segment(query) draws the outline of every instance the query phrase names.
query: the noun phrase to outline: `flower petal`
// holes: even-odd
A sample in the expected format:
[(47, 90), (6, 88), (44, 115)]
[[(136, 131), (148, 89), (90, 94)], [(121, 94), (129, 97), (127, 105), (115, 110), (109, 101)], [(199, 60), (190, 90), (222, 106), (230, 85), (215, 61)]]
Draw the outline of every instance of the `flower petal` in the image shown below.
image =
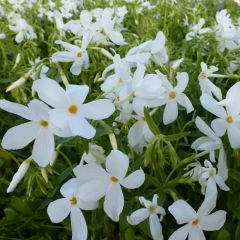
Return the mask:
[(26, 146), (35, 139), (40, 127), (37, 123), (32, 122), (28, 122), (11, 128), (7, 131), (3, 137), (2, 142), (1, 144), (4, 149), (13, 150), (20, 149)]
[(38, 165), (42, 167), (46, 167), (50, 162), (52, 159), (54, 155), (55, 147), (54, 137), (52, 133), (47, 129), (42, 129), (44, 130), (40, 130), (40, 131), (36, 138), (33, 146), (33, 150), (32, 155), (33, 159)]
[(240, 137), (239, 139), (240, 134), (240, 130), (239, 123), (235, 123), (237, 124), (229, 124), (227, 128), (228, 137), (230, 144), (233, 149), (237, 149), (240, 148)]
[(47, 78), (43, 78), (45, 79), (41, 79), (34, 81), (33, 86), (36, 91), (37, 91), (38, 95), (40, 98), (42, 100), (53, 107), (58, 108), (62, 108), (68, 105), (68, 99), (66, 94), (62, 87), (54, 80)]
[(69, 215), (71, 207), (68, 200), (69, 199), (63, 198), (56, 200), (52, 202), (48, 205), (47, 212), (50, 218), (53, 223), (57, 223), (61, 222)]
[(35, 99), (29, 102), (28, 106), (32, 113), (34, 113), (35, 116), (38, 116), (38, 118), (47, 120), (49, 117), (49, 113), (48, 115), (50, 108), (43, 102), (39, 100)]
[(132, 225), (136, 225), (140, 223), (149, 217), (149, 212), (146, 208), (143, 208), (139, 209), (135, 211), (129, 216), (127, 218), (128, 223)]
[(174, 100), (170, 100), (166, 105), (164, 110), (163, 117), (163, 123), (166, 125), (170, 123), (171, 123), (176, 120), (178, 115), (178, 111), (177, 102)]
[(77, 54), (73, 52), (61, 51), (62, 52), (57, 52), (52, 55), (52, 61), (55, 62), (71, 62), (75, 61), (76, 57), (77, 59)]
[(178, 92), (183, 92), (186, 88), (188, 84), (189, 80), (189, 77), (187, 73), (185, 72), (178, 72), (176, 77), (177, 81), (177, 85), (174, 89)]
[(60, 189), (61, 194), (66, 198), (70, 198), (74, 193), (75, 192), (76, 192), (78, 184), (78, 179), (76, 178), (71, 178), (73, 179), (69, 179), (66, 183), (64, 183)]
[[(173, 233), (168, 240), (186, 240), (187, 237), (191, 228), (191, 225), (189, 224), (186, 225), (180, 228)], [(192, 238), (191, 240), (193, 240)]]
[(121, 180), (120, 184), (126, 188), (130, 189), (134, 189), (139, 187), (144, 183), (145, 179), (145, 175), (142, 169), (138, 170), (132, 173), (122, 180)]
[(23, 105), (16, 103), (5, 100), (0, 100), (0, 108), (6, 111), (17, 115), (29, 120), (35, 120), (36, 118), (36, 117), (31, 111), (29, 108)]
[(80, 47), (74, 45), (60, 40), (56, 40), (55, 43), (58, 44), (62, 45), (67, 51), (72, 52), (77, 52), (81, 51)]
[(70, 216), (71, 218), (72, 237), (72, 240), (87, 240), (88, 231), (86, 222), (84, 217), (80, 209), (76, 207), (74, 208), (72, 208)]
[(219, 137), (220, 135), (220, 137), (224, 135), (226, 131), (227, 125), (226, 126), (226, 121), (222, 119), (218, 118), (219, 119), (215, 119), (211, 122), (211, 126), (212, 128)]
[(189, 240), (206, 240), (205, 236), (204, 235), (202, 230), (198, 227), (194, 227), (190, 230), (189, 235)]
[(60, 109), (54, 109), (50, 110), (49, 115), (50, 116), (50, 120), (54, 126), (56, 126), (58, 128), (62, 129), (62, 130), (67, 128), (68, 126), (68, 113), (66, 109), (62, 109), (58, 108)]
[(114, 221), (116, 222), (119, 221), (119, 216), (121, 213), (123, 209), (124, 203), (124, 198), (120, 184), (116, 183), (117, 184), (112, 184), (112, 185), (106, 194), (104, 204), (104, 210), (107, 215)]
[(74, 135), (80, 136), (87, 139), (93, 138), (95, 136), (96, 132), (95, 128), (88, 122), (85, 118), (77, 116), (71, 116), (69, 119), (69, 125), (70, 129)]
[(106, 161), (106, 169), (110, 175), (116, 177), (120, 180), (122, 180), (125, 176), (127, 172), (129, 165), (129, 159), (127, 155), (118, 150), (112, 150), (110, 154), (107, 156)]
[(224, 224), (226, 220), (226, 212), (222, 210), (219, 210), (209, 215), (201, 217), (200, 219), (200, 223), (201, 229), (205, 230), (206, 231), (215, 231), (220, 229)]
[(107, 118), (112, 115), (115, 110), (115, 108), (113, 104), (110, 100), (104, 99), (99, 99), (101, 100), (97, 100), (84, 104), (82, 107), (83, 115), (88, 119), (99, 120)]
[(83, 64), (83, 60), (81, 59), (82, 60), (74, 61), (70, 69), (70, 72), (74, 75), (79, 75), (81, 73)]
[(135, 122), (129, 130), (128, 134), (128, 138), (129, 144), (133, 147), (140, 143), (140, 140), (141, 142), (143, 136), (144, 122), (142, 121), (138, 121), (136, 122)]
[(152, 236), (154, 240), (163, 240), (162, 229), (162, 225), (161, 227), (160, 221), (157, 215), (158, 214), (151, 214), (149, 218), (150, 227), (150, 231)]
[(72, 102), (80, 105), (81, 104), (84, 102), (89, 92), (89, 87), (86, 85), (77, 85), (69, 84), (66, 88), (66, 92)]
[(220, 118), (224, 118), (226, 117), (226, 113), (225, 109), (221, 106), (218, 105), (218, 103), (213, 97), (206, 94), (203, 94), (200, 98), (201, 103), (204, 108), (208, 111)]
[(197, 217), (197, 215), (194, 209), (185, 201), (181, 200), (178, 200), (174, 202), (168, 209), (172, 215), (173, 215), (179, 225), (180, 224), (188, 223), (191, 221), (195, 218)]

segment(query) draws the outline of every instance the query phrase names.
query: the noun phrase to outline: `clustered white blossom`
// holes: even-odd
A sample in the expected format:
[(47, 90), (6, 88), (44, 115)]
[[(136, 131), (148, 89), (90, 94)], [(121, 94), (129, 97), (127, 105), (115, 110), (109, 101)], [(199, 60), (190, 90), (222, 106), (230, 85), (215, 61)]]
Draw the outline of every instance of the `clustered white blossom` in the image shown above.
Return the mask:
[[(127, 13), (127, 7), (84, 10), (82, 1), (72, 0), (61, 0), (59, 9), (54, 2), (49, 0), (47, 4), (42, 4), (38, 10), (39, 17), (47, 17), (50, 22), (56, 26), (57, 31), (54, 50), (51, 56), (51, 64), (70, 63), (70, 73), (77, 76), (92, 65), (89, 49), (101, 52), (113, 62), (104, 71), (99, 80), (103, 98), (89, 101), (87, 97), (92, 90), (88, 85), (64, 83), (65, 87), (55, 80), (48, 77), (49, 68), (39, 57), (30, 61), (30, 69), (27, 75), (14, 82), (6, 91), (10, 91), (25, 83), (29, 75), (33, 79), (32, 90), (39, 99), (33, 98), (26, 106), (3, 99), (0, 102), (0, 108), (23, 118), (26, 122), (11, 128), (5, 133), (1, 144), (4, 149), (11, 150), (21, 149), (33, 142), (31, 157), (23, 162), (13, 178), (6, 192), (12, 192), (25, 175), (33, 159), (41, 168), (47, 166), (56, 159), (55, 136), (62, 138), (77, 137), (93, 139), (96, 134), (96, 128), (91, 120), (97, 121), (106, 119), (112, 116), (114, 123), (130, 123), (127, 138), (130, 147), (138, 153), (142, 153), (155, 136), (146, 120), (145, 111), (151, 116), (159, 109), (163, 112), (161, 121), (167, 126), (177, 120), (181, 110), (185, 110), (188, 115), (195, 110), (188, 89), (189, 82), (194, 81), (186, 71), (177, 70), (184, 59), (179, 59), (170, 63), (166, 35), (161, 31), (157, 32), (155, 38), (146, 41), (132, 48), (123, 56), (114, 51), (108, 52), (103, 46), (120, 46), (128, 44), (124, 38), (124, 18)], [(212, 82), (212, 78), (224, 78), (226, 75), (218, 74), (219, 68), (200, 62), (198, 79), (201, 95), (200, 100), (201, 106), (216, 117), (209, 126), (199, 115), (195, 120), (196, 128), (205, 135), (193, 141), (191, 148), (204, 154), (203, 165), (199, 160), (186, 166), (185, 177), (199, 182), (204, 200), (197, 212), (184, 200), (176, 200), (168, 209), (179, 224), (185, 224), (171, 235), (169, 240), (206, 239), (202, 231), (215, 231), (222, 227), (226, 218), (226, 212), (222, 210), (211, 213), (216, 206), (218, 189), (225, 191), (230, 190), (226, 183), (228, 176), (227, 159), (222, 138), (227, 131), (230, 146), (234, 149), (240, 149), (240, 103), (240, 83), (235, 83), (228, 91), (224, 100), (220, 87)], [(53, 223), (61, 222), (70, 215), (73, 240), (87, 240), (88, 228), (82, 210), (92, 211), (97, 208), (103, 198), (103, 210), (112, 221), (118, 222), (125, 205), (124, 192), (141, 187), (146, 179), (143, 168), (127, 173), (132, 160), (127, 153), (119, 150), (112, 144), (113, 149), (109, 152), (92, 141), (88, 146), (88, 152), (84, 152), (79, 163), (73, 170), (75, 177), (67, 181), (60, 190), (63, 197), (50, 203), (46, 211)], [(225, 9), (216, 13), (216, 26), (203, 28), (205, 21), (202, 17), (197, 24), (191, 27), (185, 41), (190, 41), (196, 38), (202, 38), (203, 34), (215, 33), (219, 52), (235, 49), (240, 46), (240, 27), (233, 24)], [(138, 198), (143, 207), (129, 214), (126, 221), (132, 225), (136, 225), (149, 218), (150, 232), (153, 240), (163, 240), (162, 220), (167, 213), (158, 202), (158, 195), (154, 194), (151, 202), (142, 196)], [(8, 14), (9, 29), (16, 34), (15, 41), (20, 43), (28, 39), (33, 41), (37, 38), (36, 31), (21, 15), (25, 5), (29, 8), (37, 1), (25, 0), (20, 1), (9, 0), (13, 11)], [(149, 1), (141, 0), (138, 12), (154, 8)], [(159, 70), (158, 66), (168, 66), (172, 74), (165, 74)], [(148, 65), (155, 66), (155, 70), (150, 73)], [(66, 37), (70, 32), (76, 41)], [(0, 39), (8, 38), (5, 34), (0, 33)], [(126, 0), (128, 4), (134, 1)], [(75, 15), (80, 12), (78, 19)], [(16, 64), (21, 60), (17, 59)]]

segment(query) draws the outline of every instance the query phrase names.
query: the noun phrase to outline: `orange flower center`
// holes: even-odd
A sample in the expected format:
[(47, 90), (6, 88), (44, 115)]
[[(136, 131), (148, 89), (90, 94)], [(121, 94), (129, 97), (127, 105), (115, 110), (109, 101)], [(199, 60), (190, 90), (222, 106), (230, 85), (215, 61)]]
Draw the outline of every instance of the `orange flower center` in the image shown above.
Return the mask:
[(199, 219), (196, 219), (192, 221), (192, 225), (195, 226), (196, 226), (200, 223)]
[(41, 120), (40, 123), (41, 126), (47, 128), (48, 126), (48, 121), (44, 120)]
[(177, 95), (176, 92), (172, 91), (169, 93), (169, 98), (171, 99), (175, 99)]
[(228, 124), (232, 124), (234, 120), (233, 119), (231, 116), (228, 116), (226, 119), (226, 121)]
[(72, 205), (76, 205), (77, 203), (77, 199), (74, 195), (70, 200), (70, 204)]
[(109, 179), (114, 183), (117, 183), (119, 181), (118, 178), (117, 178), (113, 176)]
[(68, 109), (68, 111), (72, 114), (74, 114), (78, 111), (78, 107), (75, 105), (71, 105)]

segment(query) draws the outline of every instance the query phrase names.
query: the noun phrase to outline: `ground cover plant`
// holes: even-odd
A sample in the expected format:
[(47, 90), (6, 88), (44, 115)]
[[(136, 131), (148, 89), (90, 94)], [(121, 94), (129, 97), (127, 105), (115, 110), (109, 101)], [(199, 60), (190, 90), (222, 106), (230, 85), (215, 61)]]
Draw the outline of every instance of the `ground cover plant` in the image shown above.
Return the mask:
[(172, 0), (94, 0), (0, 0), (0, 112), (1, 116), (0, 181), (0, 239), (53, 239), (94, 240), (104, 239), (205, 240), (236, 240), (240, 239), (240, 85), (240, 2), (231, 0), (184, 0), (180, 1)]

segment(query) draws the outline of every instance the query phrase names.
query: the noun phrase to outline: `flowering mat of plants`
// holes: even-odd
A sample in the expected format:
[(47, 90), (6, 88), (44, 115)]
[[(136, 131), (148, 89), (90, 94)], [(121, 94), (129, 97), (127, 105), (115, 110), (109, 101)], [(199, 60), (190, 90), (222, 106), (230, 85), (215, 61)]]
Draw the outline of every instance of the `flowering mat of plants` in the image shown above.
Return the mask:
[(28, 240), (108, 240), (165, 240), (240, 240), (240, 234), (240, 14), (240, 0), (205, 0), (115, 0), (0, 0), (0, 112), (1, 116), (0, 181), (0, 239)]

